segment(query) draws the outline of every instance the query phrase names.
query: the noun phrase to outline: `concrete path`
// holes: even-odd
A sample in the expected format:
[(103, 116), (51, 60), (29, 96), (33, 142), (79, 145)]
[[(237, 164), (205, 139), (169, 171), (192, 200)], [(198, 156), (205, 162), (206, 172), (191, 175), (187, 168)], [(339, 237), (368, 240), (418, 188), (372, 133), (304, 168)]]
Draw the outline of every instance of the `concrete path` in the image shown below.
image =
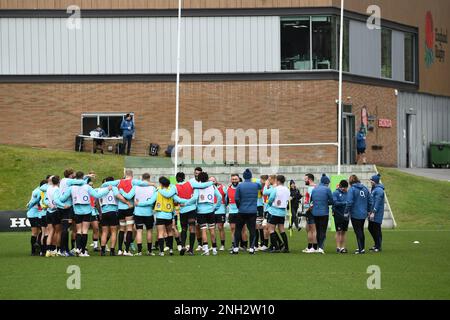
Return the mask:
[(450, 182), (450, 169), (433, 169), (417, 168), (411, 169), (399, 168), (400, 171), (410, 174), (438, 180)]

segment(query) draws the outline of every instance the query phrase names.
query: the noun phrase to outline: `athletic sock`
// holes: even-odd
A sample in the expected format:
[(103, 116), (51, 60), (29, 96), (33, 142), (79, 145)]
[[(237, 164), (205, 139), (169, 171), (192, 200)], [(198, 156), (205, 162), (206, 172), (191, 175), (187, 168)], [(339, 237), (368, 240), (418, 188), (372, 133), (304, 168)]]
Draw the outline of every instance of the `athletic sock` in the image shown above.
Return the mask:
[(113, 255), (115, 254), (115, 248), (110, 248), (110, 254)]
[(152, 251), (152, 243), (151, 242), (147, 242), (147, 249), (150, 254)]
[(159, 240), (158, 238), (158, 245), (160, 253), (163, 252), (164, 252), (164, 238), (160, 238)]
[(184, 248), (186, 246), (187, 230), (185, 229), (183, 229), (181, 233), (181, 244)]
[(195, 237), (196, 237), (195, 232), (190, 232), (190, 235), (189, 240), (190, 246), (189, 251), (192, 252), (193, 252), (195, 241), (196, 240)]
[(98, 239), (95, 239), (94, 237), (93, 241), (94, 245), (94, 249), (98, 248)]
[(310, 249), (314, 246), (313, 245), (312, 243), (308, 243), (308, 249)]
[(166, 239), (166, 246), (169, 247), (170, 250), (173, 250), (173, 236), (168, 236)]
[(224, 246), (225, 246), (225, 240), (221, 240), (221, 245)]
[(61, 241), (61, 247), (62, 251), (69, 251), (68, 244), (68, 237), (69, 233), (68, 232), (69, 225), (66, 219), (62, 222)]
[(125, 245), (125, 251), (128, 252), (129, 252), (129, 250), (131, 243), (132, 236), (132, 232), (127, 231), (125, 235), (126, 236)]
[(277, 240), (277, 236), (276, 232), (270, 234), (271, 242), (272, 249), (277, 250), (279, 250), (278, 242)]
[(88, 240), (88, 235), (86, 234), (82, 234), (82, 250), (84, 254), (87, 250), (86, 251), (86, 247)]
[(276, 239), (279, 247), (281, 247), (282, 243), (282, 240), (276, 231), (275, 233)]
[(241, 242), (242, 246), (242, 247), (247, 248), (248, 246), (248, 241), (243, 241)]
[(77, 233), (76, 236), (76, 248), (80, 250), (82, 249), (82, 235), (79, 233)]
[(213, 248), (217, 248), (217, 246), (216, 242), (212, 242), (212, 246)]
[(104, 255), (106, 251), (106, 246), (101, 246), (101, 251)]
[(202, 244), (202, 238), (197, 238), (198, 245), (201, 246)]
[(283, 240), (284, 244), (284, 246), (285, 250), (289, 250), (288, 241), (288, 240), (287, 236), (285, 232), (283, 232), (280, 234)]
[(316, 251), (318, 249), (318, 245), (316, 242), (314, 245), (313, 243), (313, 247)]
[(118, 242), (118, 250), (121, 251), (122, 251), (123, 247), (124, 236), (125, 232), (123, 231), (119, 231)]
[(182, 244), (181, 243), (180, 237), (175, 237), (175, 240), (177, 244), (177, 246)]
[(261, 228), (259, 231), (259, 237), (262, 245), (265, 245), (264, 232), (263, 228), (262, 230)]
[(31, 236), (30, 240), (31, 248), (31, 252), (34, 256), (35, 252), (35, 245), (37, 238), (36, 236)]
[(76, 240), (72, 238), (71, 241), (71, 248), (73, 249), (77, 248), (75, 246)]
[(42, 240), (42, 243), (41, 252), (44, 253), (47, 251), (47, 237), (49, 236), (45, 235)]
[(259, 246), (259, 233), (258, 231), (260, 230), (256, 230), (255, 237), (255, 241), (254, 246), (257, 247)]
[(142, 251), (142, 243), (139, 243), (137, 244), (138, 252), (139, 253), (143, 252)]

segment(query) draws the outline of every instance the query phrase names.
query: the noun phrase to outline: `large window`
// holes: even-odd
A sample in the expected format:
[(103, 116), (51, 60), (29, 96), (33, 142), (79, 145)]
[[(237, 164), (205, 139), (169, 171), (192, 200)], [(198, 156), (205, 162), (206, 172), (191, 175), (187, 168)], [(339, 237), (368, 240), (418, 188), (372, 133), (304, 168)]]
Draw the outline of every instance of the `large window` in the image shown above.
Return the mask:
[(121, 123), (126, 113), (119, 113), (115, 114), (82, 114), (82, 126), (81, 131), (83, 135), (89, 135), (92, 130), (99, 126), (104, 130), (108, 137), (118, 137), (122, 135), (120, 128)]
[(415, 80), (414, 72), (415, 60), (415, 38), (414, 34), (409, 33), (405, 33), (405, 42), (404, 46), (405, 54), (405, 81), (412, 82), (416, 81)]
[[(338, 69), (339, 46), (339, 28), (338, 19), (334, 16), (305, 16), (297, 17), (281, 18), (281, 70), (334, 70)], [(349, 72), (349, 22), (346, 18), (344, 28), (344, 56), (343, 70)]]
[(337, 50), (333, 50), (334, 46), (332, 46), (333, 41), (332, 40), (336, 34), (335, 29), (336, 31), (335, 19), (331, 17), (318, 17), (314, 16), (311, 18), (312, 22), (312, 69), (335, 69), (336, 51)]
[(381, 75), (384, 78), (392, 78), (392, 30), (383, 28), (381, 34)]
[(285, 18), (281, 18), (281, 70), (311, 70), (310, 45), (310, 17)]

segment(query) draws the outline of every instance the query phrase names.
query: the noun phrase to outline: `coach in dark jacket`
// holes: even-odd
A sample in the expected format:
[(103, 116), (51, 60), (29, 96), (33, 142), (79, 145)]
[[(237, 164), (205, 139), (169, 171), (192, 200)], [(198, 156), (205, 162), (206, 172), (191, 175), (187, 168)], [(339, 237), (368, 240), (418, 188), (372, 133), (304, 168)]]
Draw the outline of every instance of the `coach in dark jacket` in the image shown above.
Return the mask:
[[(249, 253), (254, 255), (255, 249), (256, 224), (257, 208), (257, 204), (258, 192), (261, 188), (261, 184), (257, 182), (251, 182), (252, 174), (250, 170), (246, 169), (243, 174), (244, 182), (240, 183), (236, 189), (235, 198), (236, 204), (238, 208), (238, 214), (235, 235), (235, 242), (236, 244), (240, 243), (243, 226), (246, 224), (250, 235), (250, 244)], [(233, 250), (233, 254), (237, 254), (240, 248), (236, 247)]]
[(316, 224), (317, 234), (318, 252), (324, 254), (324, 242), (326, 238), (326, 233), (328, 224), (329, 216), (329, 206), (333, 204), (333, 199), (331, 191), (329, 187), (330, 181), (329, 177), (323, 174), (321, 178), (321, 184), (312, 191), (311, 198), (311, 203), (313, 204), (312, 213), (314, 217)]

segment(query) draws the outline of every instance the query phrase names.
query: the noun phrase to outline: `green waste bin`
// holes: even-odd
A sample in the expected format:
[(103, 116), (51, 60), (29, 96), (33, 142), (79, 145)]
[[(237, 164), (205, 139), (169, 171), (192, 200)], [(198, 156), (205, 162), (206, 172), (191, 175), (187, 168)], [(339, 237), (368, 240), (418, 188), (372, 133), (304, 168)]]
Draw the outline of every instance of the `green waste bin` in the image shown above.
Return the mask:
[(430, 164), (432, 168), (435, 168), (450, 167), (450, 142), (441, 142), (437, 143), (431, 143), (430, 146)]

